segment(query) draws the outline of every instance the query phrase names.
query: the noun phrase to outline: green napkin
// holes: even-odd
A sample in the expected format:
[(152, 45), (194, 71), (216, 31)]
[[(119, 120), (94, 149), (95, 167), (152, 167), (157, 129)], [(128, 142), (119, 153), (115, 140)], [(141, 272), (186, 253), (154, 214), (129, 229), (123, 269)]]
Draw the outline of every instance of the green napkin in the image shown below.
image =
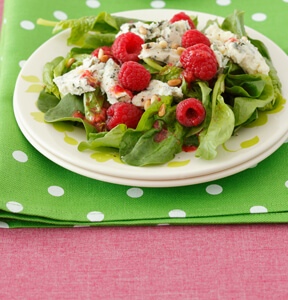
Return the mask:
[(102, 226), (129, 225), (196, 224), (258, 223), (288, 222), (288, 177), (287, 154), (288, 142), (284, 143), (275, 153), (257, 165), (233, 176), (212, 182), (176, 188), (140, 188), (107, 183), (84, 177), (67, 170), (50, 161), (36, 150), (25, 138), (17, 125), (13, 111), (13, 94), (15, 83), (23, 62), (44, 42), (52, 36), (52, 28), (35, 24), (38, 18), (54, 21), (67, 18), (72, 19), (90, 15), (95, 15), (102, 11), (113, 12), (136, 9), (167, 8), (200, 11), (225, 17), (236, 9), (245, 10), (245, 24), (264, 34), (288, 53), (288, 43), (283, 31), (288, 25), (287, 13), (288, 7), (287, 0), (274, 1), (273, 6), (269, 0), (261, 1), (261, 7), (258, 0), (214, 0), (192, 1), (188, 0), (176, 1), (169, 0), (163, 1), (70, 0), (69, 2), (62, 0), (39, 1), (35, 0), (10, 0), (5, 2), (0, 47), (0, 99), (1, 103), (0, 118), (1, 129), (0, 134), (1, 147), (0, 166), (1, 175), (0, 186), (0, 228), (29, 227)]

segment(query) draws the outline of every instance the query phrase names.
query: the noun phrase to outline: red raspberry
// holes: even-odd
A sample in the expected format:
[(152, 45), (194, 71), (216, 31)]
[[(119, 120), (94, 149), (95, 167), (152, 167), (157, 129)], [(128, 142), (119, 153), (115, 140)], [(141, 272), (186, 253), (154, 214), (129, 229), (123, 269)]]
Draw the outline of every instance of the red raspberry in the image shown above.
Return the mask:
[(138, 55), (139, 55), (142, 49), (141, 45), (145, 43), (144, 42), (143, 39), (139, 36), (131, 32), (127, 32), (122, 34), (116, 38), (111, 48), (114, 56), (117, 59), (122, 63), (129, 61), (139, 61), (139, 59)]
[(182, 101), (177, 105), (176, 110), (176, 118), (181, 125), (188, 127), (197, 126), (203, 122), (205, 118), (206, 112), (202, 102), (194, 98), (189, 98)]
[(202, 33), (199, 31), (195, 29), (190, 29), (192, 30), (188, 30), (183, 34), (181, 43), (182, 45), (182, 47), (187, 48), (194, 45), (199, 44), (204, 44), (210, 47), (210, 42), (208, 38)]
[(136, 128), (141, 117), (143, 113), (143, 110), (137, 107), (130, 103), (118, 102), (112, 105), (111, 105), (107, 111), (107, 118), (106, 123), (108, 130), (110, 130), (116, 126), (120, 124), (125, 124), (129, 128)]
[(104, 55), (108, 55), (110, 59), (111, 57), (112, 59), (112, 52), (111, 47), (105, 46), (101, 47), (100, 47), (94, 50), (91, 54), (93, 56), (99, 57), (98, 56), (100, 50), (101, 48), (104, 52)]
[(187, 83), (191, 83), (191, 82), (196, 80), (195, 76), (194, 76), (193, 72), (187, 69), (185, 69), (182, 74), (184, 78)]
[(120, 83), (123, 87), (132, 91), (140, 91), (145, 89), (149, 84), (151, 77), (151, 75), (149, 71), (145, 69), (145, 67), (137, 62), (129, 61), (130, 62), (125, 62), (120, 69), (118, 76), (119, 81)]
[(191, 29), (195, 29), (196, 28), (193, 22), (189, 16), (183, 12), (177, 14), (176, 13), (170, 21), (172, 23), (182, 20), (187, 20), (189, 24)]
[(205, 45), (198, 44), (190, 47), (183, 52), (180, 57), (180, 61), (185, 69), (190, 72), (192, 72), (195, 77), (201, 80), (209, 81), (211, 79), (216, 75), (217, 71), (217, 60), (215, 55), (213, 51), (209, 47)]
[(187, 50), (201, 50), (205, 51), (209, 53), (214, 57), (216, 62), (217, 62), (217, 61), (214, 51), (208, 46), (204, 44), (200, 43), (198, 44), (197, 44), (186, 49)]

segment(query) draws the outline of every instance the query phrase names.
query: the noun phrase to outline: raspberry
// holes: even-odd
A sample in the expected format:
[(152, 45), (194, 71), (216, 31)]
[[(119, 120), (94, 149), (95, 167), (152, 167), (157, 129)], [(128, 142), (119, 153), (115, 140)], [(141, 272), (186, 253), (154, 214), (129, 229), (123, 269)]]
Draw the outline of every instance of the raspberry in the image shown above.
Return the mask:
[(170, 21), (172, 23), (182, 20), (187, 20), (189, 24), (191, 29), (195, 29), (196, 28), (193, 22), (189, 16), (183, 12), (177, 14), (176, 13)]
[(210, 42), (208, 38), (202, 33), (199, 31), (195, 29), (190, 29), (192, 30), (188, 30), (183, 34), (181, 43), (182, 45), (182, 47), (187, 48), (194, 45), (199, 44), (204, 44), (210, 47)]
[(187, 69), (185, 69), (182, 73), (182, 74), (184, 78), (187, 83), (191, 83), (191, 82), (196, 80), (195, 76), (194, 76), (193, 72)]
[(217, 60), (215, 55), (213, 51), (207, 46), (203, 44), (198, 44), (188, 48), (182, 53), (180, 57), (180, 61), (185, 69), (193, 74), (197, 79), (208, 81), (213, 78), (216, 74), (217, 70)]
[(182, 101), (177, 105), (176, 110), (176, 118), (181, 125), (188, 127), (197, 126), (203, 122), (205, 118), (206, 112), (202, 102), (197, 99), (193, 98), (189, 98)]
[(111, 48), (114, 56), (117, 59), (122, 63), (129, 61), (139, 61), (139, 59), (138, 55), (139, 55), (142, 49), (141, 45), (145, 43), (144, 42), (143, 39), (139, 36), (131, 32), (127, 32), (122, 34), (116, 38)]
[(143, 110), (137, 107), (130, 103), (118, 102), (110, 106), (108, 110), (107, 111), (107, 118), (106, 123), (108, 130), (110, 130), (116, 126), (120, 124), (124, 124), (129, 128), (136, 128), (141, 117), (143, 113)]
[(91, 54), (93, 56), (99, 57), (98, 56), (100, 50), (101, 48), (104, 52), (104, 55), (108, 55), (110, 59), (111, 57), (112, 59), (112, 52), (111, 47), (105, 46), (101, 47), (100, 47), (94, 50)]
[(215, 59), (216, 62), (217, 60), (213, 50), (208, 46), (204, 44), (200, 43), (198, 44), (197, 44), (186, 49), (187, 50), (202, 50), (207, 52), (211, 54)]
[(125, 62), (120, 69), (118, 76), (119, 81), (120, 83), (123, 87), (132, 91), (140, 91), (145, 89), (149, 84), (151, 77), (151, 75), (149, 71), (145, 69), (145, 67), (137, 62), (129, 61), (130, 62)]

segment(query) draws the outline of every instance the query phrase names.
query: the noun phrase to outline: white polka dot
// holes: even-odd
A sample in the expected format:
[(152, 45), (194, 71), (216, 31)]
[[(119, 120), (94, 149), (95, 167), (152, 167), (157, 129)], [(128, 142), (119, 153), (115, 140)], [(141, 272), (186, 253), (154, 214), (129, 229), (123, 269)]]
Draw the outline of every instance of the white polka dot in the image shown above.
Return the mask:
[(52, 195), (53, 196), (59, 197), (63, 195), (64, 193), (64, 189), (58, 186), (50, 186), (48, 189), (48, 193)]
[(5, 18), (4, 17), (3, 24), (6, 24), (7, 23), (7, 19)]
[(2, 57), (1, 55), (0, 60), (3, 61), (3, 56)]
[(90, 220), (92, 222), (101, 222), (104, 218), (104, 214), (100, 212), (96, 211), (91, 211), (93, 212), (89, 212), (87, 215), (88, 220)]
[(20, 22), (20, 26), (24, 29), (29, 30), (33, 30), (35, 27), (34, 23), (30, 21), (26, 20)]
[(288, 3), (288, 0), (283, 0), (283, 2)]
[(287, 182), (286, 180), (285, 185), (288, 189), (288, 181)]
[(9, 228), (9, 225), (5, 222), (0, 221), (0, 228)]
[(19, 63), (20, 68), (23, 68), (26, 62), (26, 60), (21, 60)]
[(161, 8), (165, 7), (166, 4), (165, 1), (152, 1), (150, 4), (152, 8)]
[(182, 210), (178, 209), (175, 209), (169, 212), (169, 216), (172, 218), (185, 218), (186, 216), (186, 212)]
[(220, 185), (214, 184), (212, 184), (206, 187), (206, 192), (209, 194), (213, 195), (217, 195), (221, 193), (222, 193), (223, 189)]
[(139, 188), (129, 188), (131, 189), (127, 190), (127, 195), (132, 198), (138, 198), (142, 196), (143, 194), (143, 190)]
[(165, 223), (160, 224), (162, 223), (156, 225), (159, 226), (166, 226), (171, 224)]
[(13, 158), (18, 161), (23, 163), (27, 161), (28, 160), (28, 156), (22, 151), (16, 150), (18, 151), (14, 151), (12, 154)]
[(217, 4), (221, 6), (226, 6), (231, 4), (231, 0), (217, 0), (216, 3)]
[(101, 5), (99, 1), (95, 0), (87, 0), (86, 3), (87, 6), (91, 8), (97, 8), (101, 6), (99, 5)]
[(254, 206), (250, 208), (250, 213), (267, 213), (268, 211), (266, 207), (262, 206)]
[(6, 203), (6, 207), (12, 212), (17, 213), (22, 211), (23, 209), (23, 208), (22, 204), (19, 203), (14, 201), (10, 201)]
[(61, 20), (66, 20), (68, 17), (66, 13), (62, 11), (54, 11), (53, 14), (56, 19)]
[(73, 227), (77, 228), (80, 227), (78, 228), (83, 227), (91, 227), (88, 225), (75, 225)]
[(267, 17), (266, 14), (262, 13), (256, 13), (252, 15), (252, 20), (259, 22), (264, 21), (265, 21)]

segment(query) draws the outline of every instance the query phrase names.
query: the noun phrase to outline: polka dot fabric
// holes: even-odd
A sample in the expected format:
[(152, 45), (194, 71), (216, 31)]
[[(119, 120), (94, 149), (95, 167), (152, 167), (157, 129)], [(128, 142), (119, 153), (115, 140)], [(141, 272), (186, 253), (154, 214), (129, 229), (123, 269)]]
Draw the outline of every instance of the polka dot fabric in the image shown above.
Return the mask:
[[(21, 133), (13, 115), (12, 102), (15, 82), (19, 72), (31, 54), (48, 39), (52, 37), (51, 28), (38, 25), (37, 19), (42, 18), (53, 22), (97, 14), (103, 11), (112, 12), (137, 9), (172, 9), (200, 11), (224, 17), (238, 9), (245, 11), (245, 24), (267, 36), (280, 46), (284, 51), (288, 52), (288, 44), (284, 30), (288, 25), (286, 15), (288, 4), (286, 0), (274, 1), (272, 7), (269, 1), (262, 1), (260, 7), (257, 0), (208, 0), (192, 2), (188, 0), (178, 1), (141, 1), (89, 0), (83, 1), (71, 0), (68, 6), (65, 0), (51, 0), (43, 5), (37, 0), (5, 1), (5, 13), (3, 17), (0, 50), (0, 75), (1, 127), (6, 129), (0, 131), (1, 149), (1, 168), (0, 229), (7, 229), (17, 227), (42, 227), (65, 226), (78, 227), (128, 225), (153, 225), (204, 224), (288, 222), (288, 172), (287, 157), (288, 145), (287, 141), (273, 154), (265, 160), (242, 172), (224, 179), (196, 185), (173, 188), (143, 188), (105, 183), (75, 174), (51, 162), (33, 148)], [(36, 8), (30, 11), (24, 8), (29, 6)], [(16, 47), (13, 45), (25, 45), (25, 47)]]

